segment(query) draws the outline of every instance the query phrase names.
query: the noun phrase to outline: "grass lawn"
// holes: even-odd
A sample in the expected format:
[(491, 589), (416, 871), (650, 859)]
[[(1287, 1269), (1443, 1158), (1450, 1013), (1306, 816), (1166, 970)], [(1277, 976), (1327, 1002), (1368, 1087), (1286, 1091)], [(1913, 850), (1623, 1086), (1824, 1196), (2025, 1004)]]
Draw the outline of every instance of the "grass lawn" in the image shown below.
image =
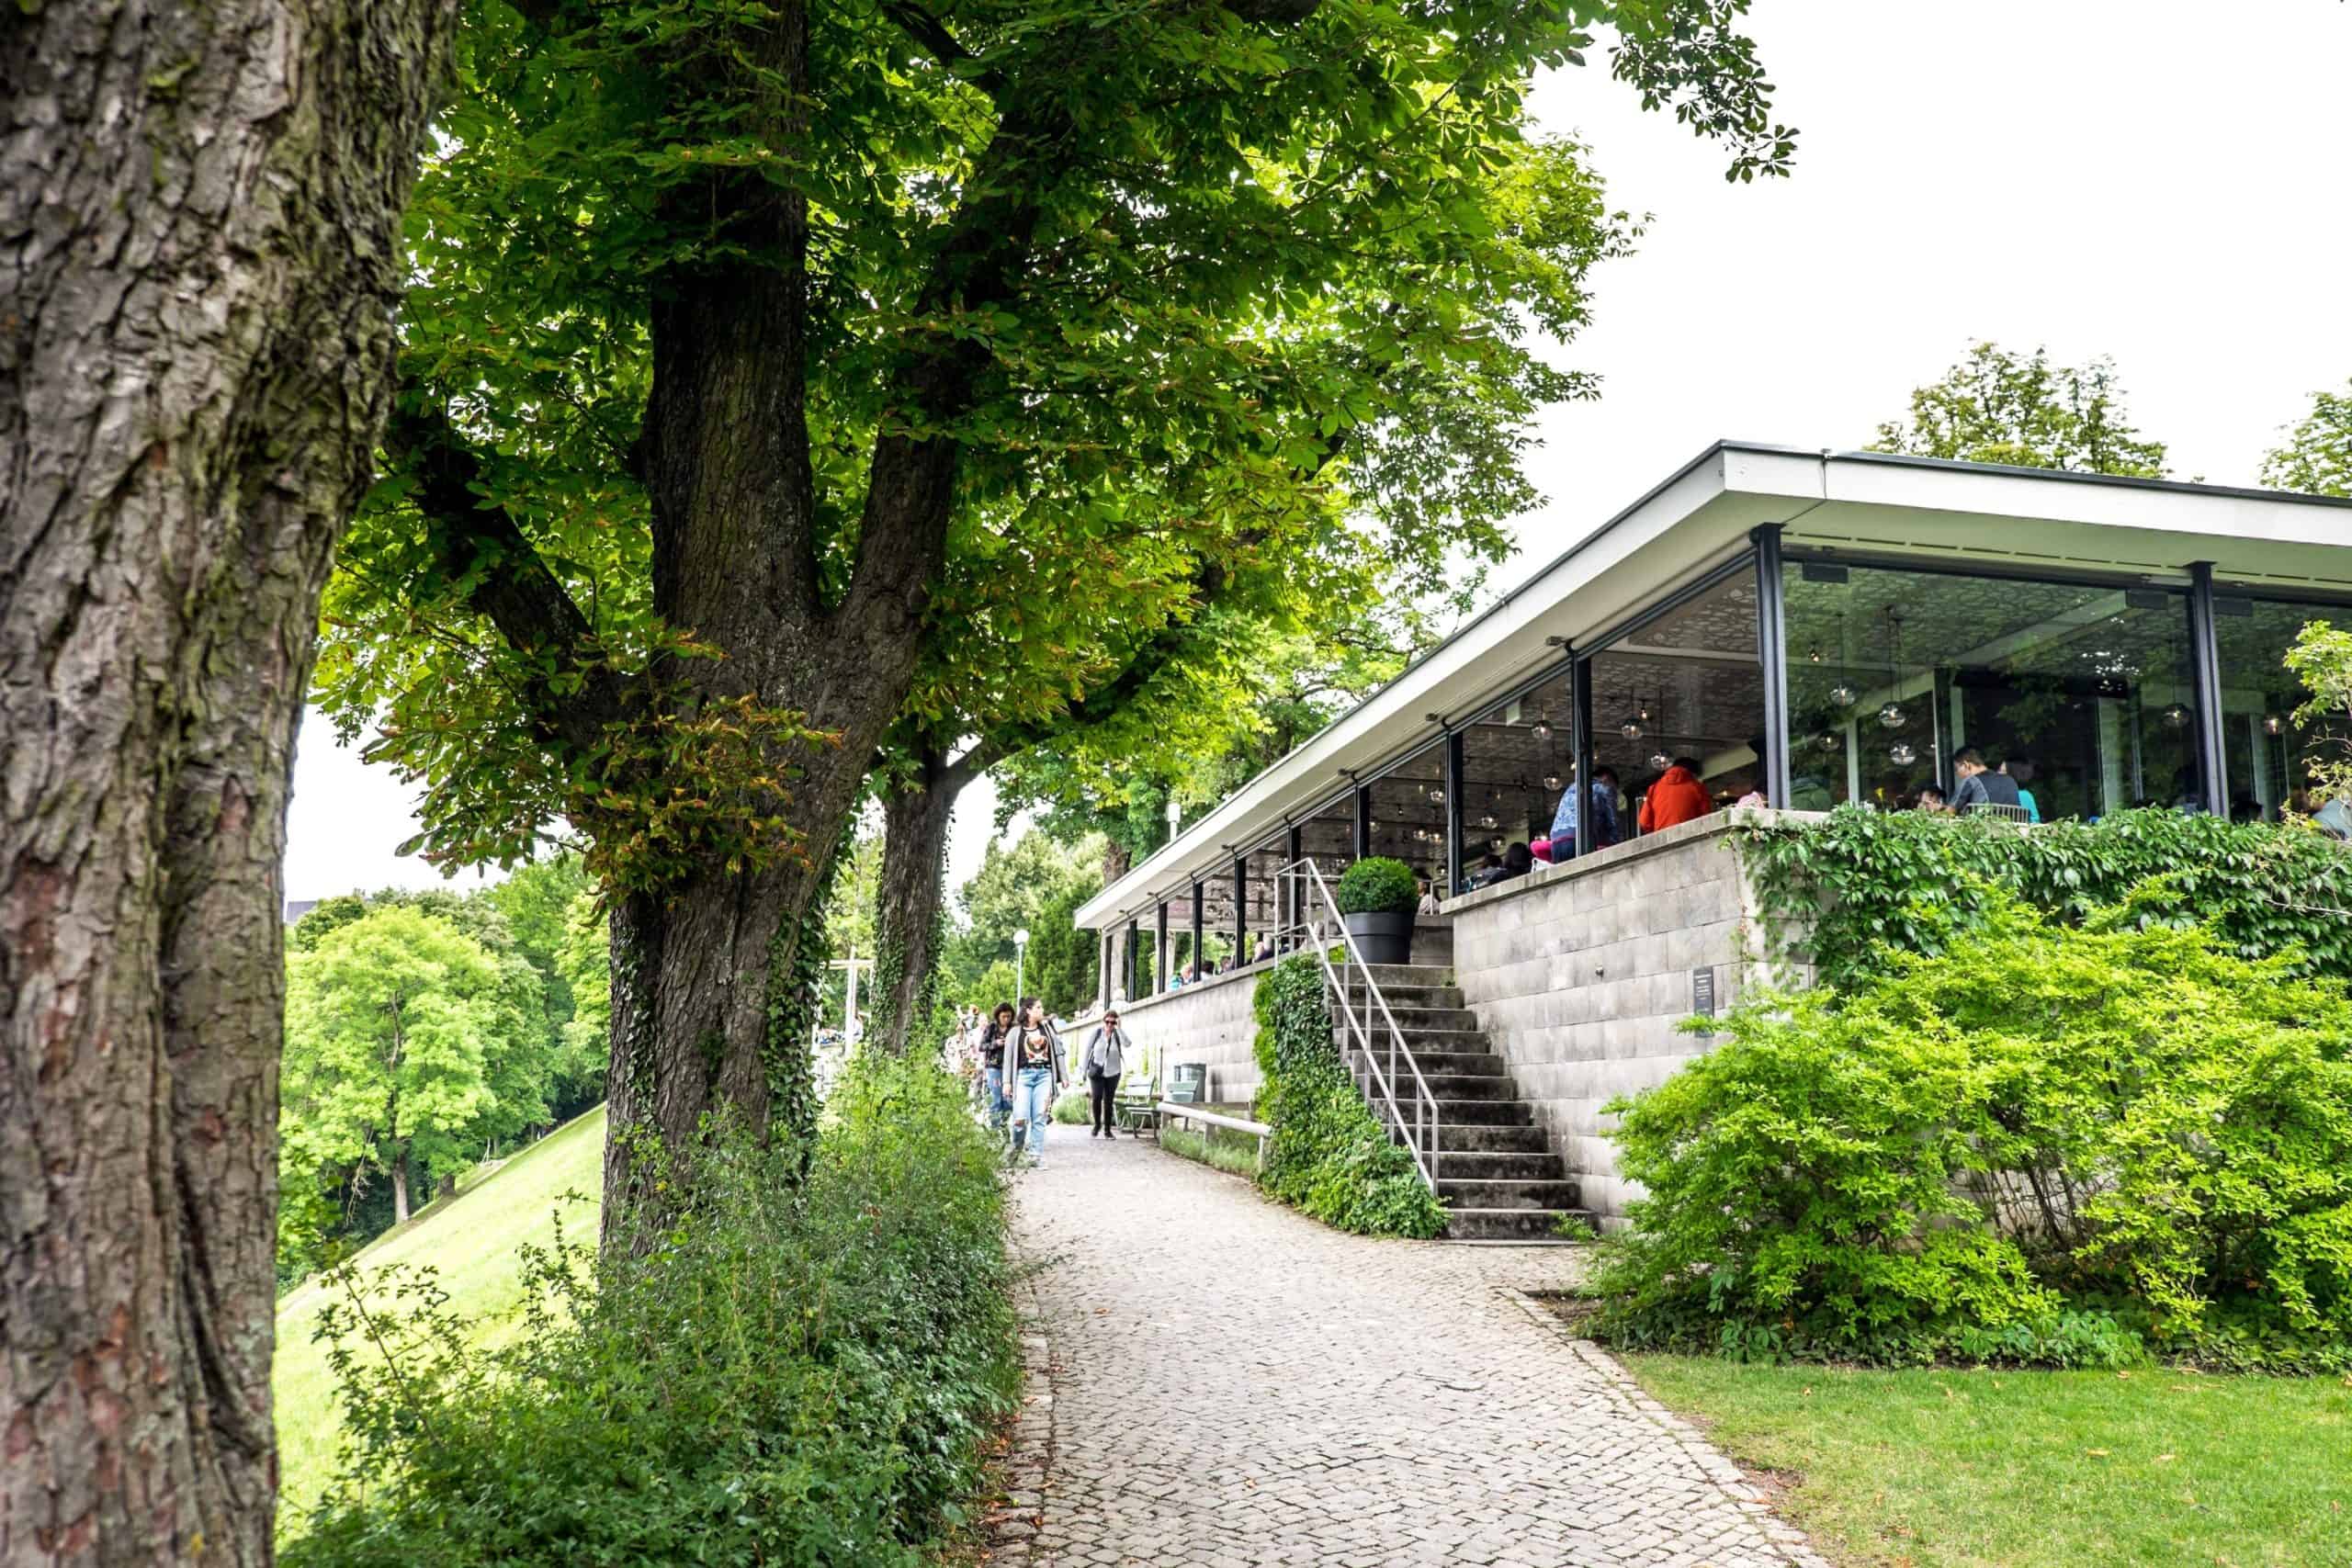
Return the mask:
[[(606, 1115), (600, 1106), (531, 1145), (450, 1200), (435, 1203), (369, 1245), (357, 1258), (365, 1270), (402, 1263), (435, 1266), (456, 1312), (482, 1323), (482, 1338), (492, 1343), (519, 1331), (519, 1247), (526, 1242), (550, 1243), (554, 1235), (553, 1214), (565, 1190), (577, 1189), (589, 1201), (566, 1207), (563, 1224), (571, 1239), (594, 1242)], [(282, 1534), (318, 1496), (335, 1470), (340, 1432), (334, 1386), (323, 1347), (311, 1337), (328, 1293), (314, 1280), (288, 1293), (277, 1305), (277, 1346), (273, 1376), (282, 1477), (279, 1517)]]
[(1654, 1397), (1702, 1425), (1718, 1446), (1747, 1469), (1775, 1472), (1790, 1485), (1778, 1506), (1833, 1562), (1914, 1568), (2054, 1568), (2133, 1564), (2352, 1564), (2352, 1379), (2286, 1380), (2143, 1371), (2128, 1373), (1914, 1371), (1885, 1372), (1737, 1364), (1708, 1359), (1645, 1355), (1623, 1359)]

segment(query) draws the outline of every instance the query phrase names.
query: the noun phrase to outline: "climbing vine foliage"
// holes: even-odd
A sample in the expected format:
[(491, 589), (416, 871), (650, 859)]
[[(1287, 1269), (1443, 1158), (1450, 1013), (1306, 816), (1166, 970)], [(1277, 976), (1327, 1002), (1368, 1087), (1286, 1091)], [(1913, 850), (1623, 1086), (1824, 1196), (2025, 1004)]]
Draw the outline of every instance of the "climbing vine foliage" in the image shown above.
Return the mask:
[(1257, 1109), (1274, 1132), (1261, 1181), (1274, 1196), (1338, 1228), (1361, 1234), (1430, 1237), (1445, 1227), (1445, 1210), (1420, 1177), (1410, 1155), (1389, 1138), (1339, 1058), (1320, 967), (1311, 957), (1287, 959), (1259, 979), (1252, 1002), (1259, 1027), (1255, 1049), (1261, 1082)]
[(2228, 950), (2249, 960), (2286, 953), (2295, 973), (2352, 979), (2352, 851), (2302, 826), (2246, 823), (2156, 809), (2120, 814), (2096, 823), (2055, 822), (2026, 832), (1992, 821), (1880, 812), (1849, 805), (1812, 822), (1777, 822), (1742, 829), (1739, 852), (1762, 902), (1766, 935), (1775, 948), (1791, 942), (1810, 953), (1826, 986), (1844, 991), (1881, 972), (1888, 952), (1940, 955), (1981, 927), (1990, 899), (2004, 892), (2069, 921), (2132, 895), (2134, 918), (2148, 923), (2206, 923)]

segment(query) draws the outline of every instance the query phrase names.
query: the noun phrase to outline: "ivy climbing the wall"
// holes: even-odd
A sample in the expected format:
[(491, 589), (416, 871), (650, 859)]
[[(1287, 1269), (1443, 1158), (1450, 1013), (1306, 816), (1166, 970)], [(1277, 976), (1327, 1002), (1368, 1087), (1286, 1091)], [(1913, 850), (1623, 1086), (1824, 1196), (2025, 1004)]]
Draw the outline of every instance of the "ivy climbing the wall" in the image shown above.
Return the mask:
[(1446, 1212), (1420, 1177), (1410, 1154), (1391, 1140), (1340, 1060), (1320, 965), (1311, 957), (1295, 955), (1260, 977), (1252, 1000), (1258, 1029), (1254, 1050), (1261, 1077), (1257, 1112), (1273, 1129), (1261, 1183), (1273, 1196), (1339, 1229), (1362, 1234), (1430, 1238), (1444, 1230)]
[(1996, 887), (2068, 921), (2130, 896), (2142, 919), (2154, 922), (2209, 924), (2228, 951), (2251, 960), (2300, 949), (2295, 973), (2352, 979), (2352, 851), (2308, 829), (2151, 810), (2116, 814), (2095, 823), (2060, 822), (2022, 832), (2007, 823), (1845, 807), (1816, 821), (1771, 823), (1740, 829), (1739, 854), (1762, 902), (1765, 935), (1775, 948), (1791, 940), (1812, 954), (1823, 983), (1842, 991), (1865, 983), (1883, 967), (1882, 949), (1936, 956), (1984, 924), (1989, 896)]

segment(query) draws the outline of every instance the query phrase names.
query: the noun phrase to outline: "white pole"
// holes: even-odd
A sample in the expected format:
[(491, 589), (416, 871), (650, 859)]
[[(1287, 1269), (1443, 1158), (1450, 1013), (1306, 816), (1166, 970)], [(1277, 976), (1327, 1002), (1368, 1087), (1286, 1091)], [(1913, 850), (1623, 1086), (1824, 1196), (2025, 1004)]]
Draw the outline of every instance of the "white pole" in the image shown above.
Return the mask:
[[(1016, 981), (1015, 993), (1016, 1004), (1024, 994), (1025, 948), (1031, 933), (1024, 928), (1018, 928), (1013, 934), (1016, 949)], [(1016, 1022), (1025, 1023), (1025, 1018)]]
[(854, 1041), (856, 1031), (856, 1006), (859, 964), (853, 943), (849, 949), (845, 978), (845, 1017), (843, 1033), (844, 1041)]

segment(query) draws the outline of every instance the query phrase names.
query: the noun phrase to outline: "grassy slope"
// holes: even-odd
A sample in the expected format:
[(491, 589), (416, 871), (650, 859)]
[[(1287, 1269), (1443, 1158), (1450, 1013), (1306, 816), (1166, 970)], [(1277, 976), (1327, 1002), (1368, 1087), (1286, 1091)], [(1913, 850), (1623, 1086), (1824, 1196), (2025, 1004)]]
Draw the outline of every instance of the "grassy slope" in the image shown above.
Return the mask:
[[(399, 1263), (435, 1266), (456, 1312), (478, 1323), (483, 1339), (493, 1341), (518, 1330), (518, 1249), (525, 1242), (551, 1243), (555, 1213), (567, 1190), (578, 1190), (587, 1201), (565, 1207), (564, 1226), (571, 1239), (594, 1241), (606, 1117), (602, 1107), (582, 1115), (499, 1167), (476, 1185), (413, 1216), (408, 1225), (384, 1235), (359, 1254), (360, 1267), (370, 1271)], [(327, 1294), (314, 1280), (296, 1290), (279, 1302), (274, 1382), (281, 1461), (280, 1523), (296, 1519), (332, 1478), (340, 1435), (334, 1385), (323, 1348), (311, 1337)]]
[(1700, 1420), (1718, 1445), (1747, 1467), (1784, 1472), (1795, 1483), (1780, 1506), (1837, 1562), (1921, 1568), (2118, 1568), (2129, 1564), (2352, 1564), (2352, 1380), (2197, 1376), (2159, 1370), (2128, 1374), (1930, 1371), (1886, 1372), (1746, 1365), (1704, 1359), (1635, 1355), (1625, 1360), (1656, 1398)]

